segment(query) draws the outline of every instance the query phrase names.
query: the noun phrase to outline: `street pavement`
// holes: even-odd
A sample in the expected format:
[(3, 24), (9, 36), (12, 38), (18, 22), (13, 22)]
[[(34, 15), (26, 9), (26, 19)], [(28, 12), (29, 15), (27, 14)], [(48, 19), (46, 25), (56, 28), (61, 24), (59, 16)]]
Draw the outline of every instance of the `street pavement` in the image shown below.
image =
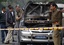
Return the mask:
[(3, 44), (1, 41), (1, 30), (0, 33), (0, 45), (12, 45), (10, 44)]
[(15, 42), (11, 42), (10, 44), (3, 44), (1, 41), (1, 30), (0, 32), (0, 45), (18, 45), (18, 40), (17, 35), (13, 35)]

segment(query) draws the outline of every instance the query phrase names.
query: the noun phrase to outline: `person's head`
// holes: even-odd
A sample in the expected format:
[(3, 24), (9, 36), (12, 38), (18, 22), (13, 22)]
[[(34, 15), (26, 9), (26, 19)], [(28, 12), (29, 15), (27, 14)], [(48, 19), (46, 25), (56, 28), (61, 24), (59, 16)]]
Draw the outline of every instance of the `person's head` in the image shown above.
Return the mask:
[(5, 12), (6, 11), (6, 7), (2, 7), (2, 11)]
[(51, 7), (50, 6), (50, 4), (55, 3), (54, 1), (49, 1), (51, 2), (47, 2), (47, 6)]
[(9, 11), (12, 12), (13, 11), (13, 7), (9, 7)]
[(51, 3), (50, 6), (50, 10), (54, 11), (55, 10), (59, 7), (54, 3)]
[(8, 8), (13, 7), (10, 5), (8, 5)]
[(20, 6), (18, 5), (16, 5), (16, 11), (19, 11), (20, 10)]

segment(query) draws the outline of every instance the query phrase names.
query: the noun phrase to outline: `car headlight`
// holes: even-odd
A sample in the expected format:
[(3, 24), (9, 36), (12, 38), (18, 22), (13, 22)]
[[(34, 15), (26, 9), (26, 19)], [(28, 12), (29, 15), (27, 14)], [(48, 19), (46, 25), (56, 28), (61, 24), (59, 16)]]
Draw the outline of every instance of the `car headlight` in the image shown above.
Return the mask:
[(24, 30), (20, 32), (23, 34), (30, 34), (31, 32), (27, 30)]

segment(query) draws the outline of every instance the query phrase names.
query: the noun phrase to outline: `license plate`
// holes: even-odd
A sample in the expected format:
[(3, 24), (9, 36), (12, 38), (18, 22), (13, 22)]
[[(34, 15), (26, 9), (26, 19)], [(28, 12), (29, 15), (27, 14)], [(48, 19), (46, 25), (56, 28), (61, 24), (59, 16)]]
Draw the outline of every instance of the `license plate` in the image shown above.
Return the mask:
[(47, 39), (47, 37), (45, 36), (35, 36), (35, 39)]

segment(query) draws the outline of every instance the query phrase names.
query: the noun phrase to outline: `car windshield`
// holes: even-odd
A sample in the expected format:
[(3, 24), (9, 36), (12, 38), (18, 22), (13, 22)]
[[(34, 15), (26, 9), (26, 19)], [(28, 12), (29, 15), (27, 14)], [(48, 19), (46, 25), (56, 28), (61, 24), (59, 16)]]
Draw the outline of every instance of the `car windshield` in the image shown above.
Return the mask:
[(48, 5), (42, 2), (40, 3), (32, 2), (30, 0), (30, 3), (29, 1), (25, 7), (25, 16), (24, 14), (25, 18), (24, 17), (26, 26), (29, 25), (29, 27), (45, 27), (43, 26), (47, 25), (47, 20), (48, 16), (49, 12), (48, 14), (49, 7), (47, 6)]

